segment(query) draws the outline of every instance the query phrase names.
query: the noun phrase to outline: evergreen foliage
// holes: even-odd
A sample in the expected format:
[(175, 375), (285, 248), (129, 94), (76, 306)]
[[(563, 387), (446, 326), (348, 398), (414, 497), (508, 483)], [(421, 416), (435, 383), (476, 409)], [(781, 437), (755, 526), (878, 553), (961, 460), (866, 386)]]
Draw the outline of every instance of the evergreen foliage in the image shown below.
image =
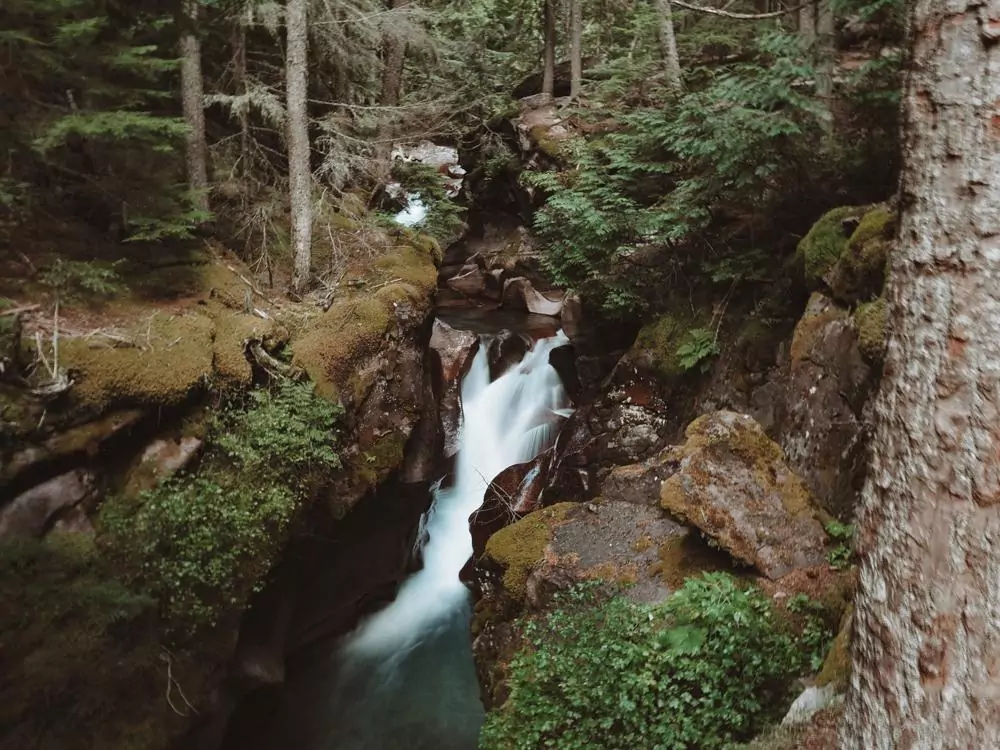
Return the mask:
[(552, 613), (524, 625), (525, 646), (510, 664), (510, 696), (505, 706), (489, 715), (480, 740), (483, 750), (534, 750), (540, 747), (578, 748), (643, 747), (682, 750), (724, 748), (728, 743), (749, 739), (781, 714), (796, 676), (808, 667), (798, 639), (783, 626), (765, 595), (722, 573), (690, 579), (662, 605), (640, 605), (619, 596), (600, 599), (597, 587), (585, 585), (560, 596)]
[(217, 625), (223, 616), (241, 611), (254, 591), (259, 590), (281, 550), (299, 508), (310, 496), (320, 470), (338, 469), (341, 463), (334, 449), (336, 421), (342, 410), (314, 396), (311, 384), (284, 381), (272, 390), (252, 391), (246, 404), (233, 407), (221, 416), (212, 434), (208, 454), (196, 474), (181, 474), (134, 498), (118, 497), (105, 502), (100, 513), (106, 550), (134, 582), (159, 602), (161, 614), (176, 638), (186, 638)]

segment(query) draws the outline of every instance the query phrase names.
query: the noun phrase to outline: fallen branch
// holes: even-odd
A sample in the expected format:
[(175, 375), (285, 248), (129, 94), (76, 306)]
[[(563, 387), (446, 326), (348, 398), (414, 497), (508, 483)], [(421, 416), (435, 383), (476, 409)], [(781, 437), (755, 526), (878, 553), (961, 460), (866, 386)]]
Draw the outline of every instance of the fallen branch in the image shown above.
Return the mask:
[(0, 310), (0, 316), (16, 315), (21, 313), (35, 310), (39, 308), (40, 304), (33, 304), (2, 310)]
[(179, 716), (187, 716), (188, 714), (180, 711), (175, 705), (172, 699), (171, 694), (174, 687), (190, 711), (196, 715), (199, 713), (186, 697), (179, 683), (172, 675), (172, 658), (168, 651), (164, 650), (159, 658), (167, 664), (167, 678), (166, 699), (171, 709)]
[(767, 13), (751, 14), (739, 13), (713, 8), (690, 4), (681, 0), (670, 0), (671, 4), (687, 10), (733, 19), (742, 20), (763, 20), (777, 18), (800, 10), (808, 4), (801, 4), (797, 6)]
[(259, 340), (250, 338), (246, 341), (246, 349), (259, 366), (274, 378), (286, 378), (291, 376), (291, 366), (275, 358), (266, 351)]

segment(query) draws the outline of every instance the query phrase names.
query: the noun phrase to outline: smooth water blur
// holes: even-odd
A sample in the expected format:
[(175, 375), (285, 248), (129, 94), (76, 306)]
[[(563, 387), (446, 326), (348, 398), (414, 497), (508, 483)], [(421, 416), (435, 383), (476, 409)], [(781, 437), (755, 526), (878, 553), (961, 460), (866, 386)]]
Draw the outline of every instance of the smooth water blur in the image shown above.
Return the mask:
[[(568, 398), (556, 371), (547, 363), (550, 350), (569, 341), (562, 333), (537, 341), (521, 362), (490, 382), (486, 345), (481, 346), (462, 384), (463, 425), (452, 486), (438, 489), (424, 523), (426, 541), (422, 550), (423, 567), (403, 583), (394, 602), (362, 623), (326, 661), (315, 664), (292, 690), (302, 698), (286, 705), (270, 746), (301, 750), (474, 750), (484, 716), (470, 644), (470, 593), (458, 576), (473, 550), (467, 519), (481, 504), (489, 480), (513, 464), (529, 460), (553, 443), (563, 419), (571, 413)], [(316, 695), (324, 696), (317, 706)]]

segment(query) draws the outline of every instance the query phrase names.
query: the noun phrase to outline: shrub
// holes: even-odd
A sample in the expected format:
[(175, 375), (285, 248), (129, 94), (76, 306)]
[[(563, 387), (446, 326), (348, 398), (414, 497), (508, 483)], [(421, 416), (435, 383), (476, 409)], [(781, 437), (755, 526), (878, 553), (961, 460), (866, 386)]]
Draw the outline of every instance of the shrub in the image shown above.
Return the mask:
[(336, 422), (340, 408), (313, 395), (311, 384), (284, 381), (273, 392), (265, 389), (252, 392), (243, 406), (224, 412), (215, 427), (208, 455), (198, 475), (181, 474), (131, 500), (116, 497), (105, 502), (101, 516), (109, 553), (120, 559), (129, 577), (158, 599), (162, 615), (175, 635), (189, 635), (216, 624), (226, 612), (242, 609), (252, 593), (260, 588), (283, 546), (295, 514), (313, 486), (313, 472), (341, 466), (334, 448)]
[(176, 635), (190, 634), (215, 624), (226, 610), (243, 606), (272, 566), (297, 506), (294, 492), (274, 484), (253, 488), (222, 485), (208, 478), (180, 475), (142, 494), (134, 504), (122, 500), (105, 502), (101, 517), (104, 529), (114, 540), (109, 552), (123, 561), (131, 576), (159, 601), (162, 615)]
[(225, 413), (214, 430), (214, 439), (220, 449), (241, 469), (252, 473), (272, 475), (301, 486), (309, 470), (340, 468), (340, 460), (334, 449), (336, 421), (343, 412), (341, 406), (316, 397), (312, 383), (284, 381), (273, 391), (262, 389), (251, 392), (246, 403)]
[(575, 590), (557, 600), (557, 608), (545, 617), (525, 624), (526, 647), (511, 661), (510, 698), (503, 708), (489, 715), (480, 740), (483, 750), (534, 750), (542, 746), (562, 749), (646, 747), (682, 750), (693, 747), (708, 750), (754, 736), (784, 708), (792, 678), (807, 666), (796, 638), (779, 625), (768, 599), (755, 589), (746, 588), (729, 575), (717, 573), (690, 580), (662, 605), (637, 604), (619, 596), (596, 601), (593, 586)]

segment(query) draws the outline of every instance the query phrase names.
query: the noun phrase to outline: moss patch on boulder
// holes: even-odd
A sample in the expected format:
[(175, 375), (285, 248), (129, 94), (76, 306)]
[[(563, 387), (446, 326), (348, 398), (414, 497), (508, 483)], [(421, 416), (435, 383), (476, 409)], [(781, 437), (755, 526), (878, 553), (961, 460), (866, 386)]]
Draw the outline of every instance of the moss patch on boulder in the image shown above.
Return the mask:
[(852, 630), (853, 612), (853, 604), (847, 608), (842, 618), (839, 630), (830, 648), (816, 681), (817, 686), (822, 687), (833, 684), (838, 690), (846, 688), (851, 672), (851, 663), (850, 646)]
[(832, 303), (833, 302), (819, 292), (813, 294), (802, 317), (795, 327), (790, 348), (790, 359), (793, 367), (810, 359), (812, 353), (830, 324), (846, 319), (847, 315), (846, 311)]
[(650, 370), (662, 380), (668, 382), (681, 376), (685, 372), (678, 349), (692, 329), (701, 327), (706, 322), (697, 316), (678, 314), (665, 314), (645, 326), (640, 330), (632, 347), (626, 356), (627, 362)]
[(815, 288), (847, 249), (851, 233), (848, 220), (861, 218), (867, 209), (861, 206), (846, 206), (833, 209), (825, 214), (815, 223), (807, 234), (798, 244), (796, 254), (803, 265), (807, 284)]
[(83, 338), (65, 340), (60, 347), (60, 364), (70, 372), (74, 380), (73, 397), (82, 405), (97, 412), (106, 411), (112, 404), (172, 406), (183, 402), (192, 391), (207, 384), (213, 372), (213, 355), (214, 325), (208, 317), (196, 313), (175, 316), (155, 315), (146, 328), (148, 335), (136, 331), (136, 346), (114, 348)]
[(525, 586), (530, 572), (544, 557), (546, 548), (552, 540), (553, 530), (565, 520), (566, 513), (578, 505), (574, 503), (559, 503), (529, 514), (515, 523), (500, 530), (487, 541), (485, 553), (504, 569), (503, 584), (508, 593), (516, 599), (523, 600), (525, 593)]
[(897, 214), (884, 205), (879, 205), (865, 213), (848, 241), (847, 245), (825, 278), (834, 296), (838, 299), (849, 304), (870, 299), (881, 294), (885, 282), (887, 266), (897, 227)]
[(877, 363), (882, 361), (886, 347), (888, 316), (888, 302), (881, 297), (874, 301), (859, 305), (855, 312), (854, 317), (858, 332), (860, 352), (870, 361)]

